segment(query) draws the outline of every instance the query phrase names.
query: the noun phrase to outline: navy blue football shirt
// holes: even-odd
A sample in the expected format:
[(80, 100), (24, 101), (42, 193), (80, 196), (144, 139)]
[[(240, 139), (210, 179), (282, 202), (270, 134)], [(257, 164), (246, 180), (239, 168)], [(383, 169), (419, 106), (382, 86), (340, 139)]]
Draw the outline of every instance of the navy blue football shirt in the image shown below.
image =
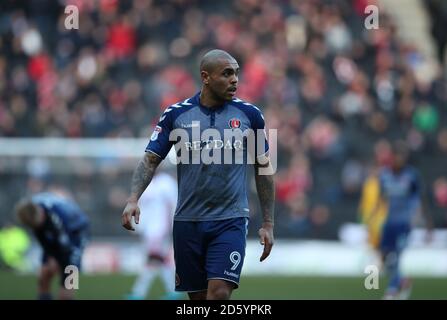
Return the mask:
[(36, 237), (42, 246), (44, 253), (44, 261), (48, 255), (55, 257), (63, 268), (70, 264), (76, 265), (80, 268), (80, 252), (86, 241), (86, 233), (89, 226), (88, 218), (78, 205), (72, 201), (49, 192), (45, 192), (34, 195), (30, 200), (35, 204), (43, 208), (46, 218), (44, 224), (34, 231)]
[(389, 169), (384, 169), (380, 172), (379, 179), (382, 194), (388, 202), (388, 209), (387, 222), (402, 223), (410, 224), (413, 217), (416, 213), (421, 204), (421, 199), (422, 187), (418, 171), (413, 167), (408, 165), (397, 174)]
[(209, 221), (240, 217), (249, 217), (249, 210), (246, 186), (246, 175), (247, 165), (253, 163), (255, 159), (267, 154), (269, 147), (266, 139), (264, 118), (261, 111), (254, 105), (235, 98), (216, 108), (209, 108), (200, 104), (200, 92), (194, 96), (180, 103), (176, 103), (166, 109), (152, 135), (145, 152), (152, 152), (164, 160), (174, 144), (177, 154), (177, 175), (179, 190), (178, 201), (174, 219), (178, 221)]

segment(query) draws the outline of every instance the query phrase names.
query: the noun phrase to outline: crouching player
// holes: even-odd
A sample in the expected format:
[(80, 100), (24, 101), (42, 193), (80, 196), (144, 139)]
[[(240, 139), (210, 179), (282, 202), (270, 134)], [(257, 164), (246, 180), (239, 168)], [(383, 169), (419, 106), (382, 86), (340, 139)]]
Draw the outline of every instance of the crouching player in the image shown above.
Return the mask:
[(39, 193), (30, 198), (22, 199), (16, 206), (16, 214), (21, 223), (30, 228), (41, 246), (43, 252), (41, 269), (38, 276), (38, 298), (42, 300), (48, 300), (52, 299), (51, 290), (51, 282), (54, 276), (58, 273), (60, 274), (60, 282), (59, 299), (67, 300), (74, 299), (74, 286), (66, 286), (66, 278), (75, 271), (79, 271), (81, 267), (82, 254), (87, 240), (89, 223), (86, 215), (75, 202), (64, 197), (51, 193)]

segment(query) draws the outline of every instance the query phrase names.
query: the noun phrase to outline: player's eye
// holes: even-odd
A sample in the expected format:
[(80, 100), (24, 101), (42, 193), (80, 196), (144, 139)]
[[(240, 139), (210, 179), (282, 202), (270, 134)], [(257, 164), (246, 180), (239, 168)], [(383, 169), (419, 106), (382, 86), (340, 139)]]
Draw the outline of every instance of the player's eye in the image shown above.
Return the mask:
[(226, 77), (228, 77), (234, 74), (235, 73), (234, 70), (227, 69), (229, 70), (224, 70), (223, 75)]

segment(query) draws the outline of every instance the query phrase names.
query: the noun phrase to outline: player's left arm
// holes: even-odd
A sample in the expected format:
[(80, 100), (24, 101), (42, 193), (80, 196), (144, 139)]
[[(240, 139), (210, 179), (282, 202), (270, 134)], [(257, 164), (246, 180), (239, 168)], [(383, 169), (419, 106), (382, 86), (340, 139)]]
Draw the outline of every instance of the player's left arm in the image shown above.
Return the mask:
[(424, 196), (423, 194), (420, 207), (422, 217), (423, 217), (425, 223), (426, 233), (425, 241), (429, 243), (430, 242), (432, 241), (433, 237), (433, 232), (434, 226), (432, 218), (429, 212), (429, 211), (427, 202), (425, 194)]
[(263, 220), (262, 226), (259, 230), (260, 243), (265, 246), (260, 260), (261, 261), (265, 260), (270, 254), (274, 241), (273, 228), (274, 230), (274, 218), (275, 186), (273, 176), (272, 174), (263, 174), (261, 168), (265, 168), (271, 166), (270, 161), (263, 161), (264, 164), (256, 163), (255, 166), (255, 178), (257, 193), (259, 198)]
[(420, 202), (419, 209), (427, 230), (427, 241), (430, 241), (432, 237), (432, 233), (434, 226), (432, 217), (429, 211), (429, 208), (428, 197), (425, 190), (423, 181), (422, 180), (419, 173), (416, 174), (415, 184), (415, 188), (417, 193), (419, 197)]
[[(275, 171), (272, 165), (272, 161), (269, 156), (269, 145), (265, 128), (265, 121), (261, 111), (256, 107), (254, 106), (251, 121), (255, 136), (255, 151), (254, 155), (256, 160), (254, 165), (255, 173), (255, 179), (256, 187), (261, 209), (263, 221), (262, 226), (258, 232), (260, 239), (260, 243), (265, 247), (259, 261), (265, 260), (269, 256), (273, 246), (274, 240), (273, 230), (274, 228), (274, 216), (275, 194), (275, 185), (273, 177), (274, 171)], [(258, 145), (258, 141), (265, 146), (263, 148)], [(263, 139), (263, 143), (260, 142), (259, 139)]]
[(420, 207), (421, 213), (425, 223), (425, 226), (429, 232), (430, 231), (434, 228), (432, 217), (429, 212), (429, 209), (427, 195), (424, 193), (422, 193), (421, 196), (421, 202)]

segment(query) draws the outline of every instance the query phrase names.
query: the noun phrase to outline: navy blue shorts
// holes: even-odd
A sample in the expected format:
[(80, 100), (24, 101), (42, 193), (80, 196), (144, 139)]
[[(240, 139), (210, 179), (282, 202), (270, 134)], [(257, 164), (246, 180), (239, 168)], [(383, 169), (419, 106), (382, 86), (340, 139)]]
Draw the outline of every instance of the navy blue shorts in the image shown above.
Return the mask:
[(239, 285), (239, 281), (245, 255), (246, 240), (248, 223), (248, 218), (242, 217), (216, 221), (174, 221), (173, 232), (174, 253), (176, 269), (176, 291), (184, 291), (191, 292), (207, 290), (209, 279), (221, 279), (233, 283), (236, 289)]
[(407, 239), (410, 231), (410, 226), (405, 223), (385, 223), (382, 230), (381, 242), (380, 243), (380, 248), (382, 252), (387, 253), (393, 252), (400, 253), (405, 247), (407, 243)]

